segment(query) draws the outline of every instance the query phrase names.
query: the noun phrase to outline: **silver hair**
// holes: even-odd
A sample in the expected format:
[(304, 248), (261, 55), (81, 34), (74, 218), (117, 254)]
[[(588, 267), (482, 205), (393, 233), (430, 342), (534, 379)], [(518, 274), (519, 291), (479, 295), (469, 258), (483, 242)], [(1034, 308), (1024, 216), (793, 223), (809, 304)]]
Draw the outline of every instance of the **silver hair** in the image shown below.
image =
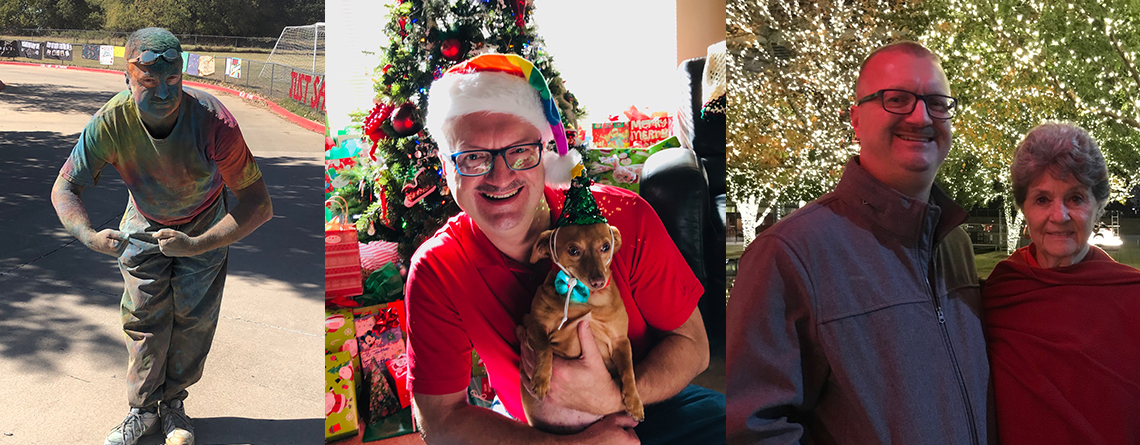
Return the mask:
[(1102, 215), (1110, 193), (1106, 163), (1097, 143), (1085, 130), (1074, 124), (1065, 122), (1046, 122), (1032, 129), (1019, 144), (1014, 153), (1010, 170), (1014, 199), (1018, 208), (1022, 208), (1028, 193), (1029, 185), (1042, 174), (1052, 174), (1063, 180), (1071, 175), (1080, 183), (1089, 186), (1098, 206), (1097, 220)]

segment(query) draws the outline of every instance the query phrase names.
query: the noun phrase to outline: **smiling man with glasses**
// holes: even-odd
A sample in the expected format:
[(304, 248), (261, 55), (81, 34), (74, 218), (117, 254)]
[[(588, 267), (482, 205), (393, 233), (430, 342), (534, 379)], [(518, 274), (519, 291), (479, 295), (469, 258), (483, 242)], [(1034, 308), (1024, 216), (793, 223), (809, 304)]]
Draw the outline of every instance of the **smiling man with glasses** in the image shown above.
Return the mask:
[(990, 436), (988, 397), (989, 370), (980, 320), (980, 292), (970, 240), (959, 226), (969, 215), (933, 182), (950, 149), (951, 123), (957, 104), (937, 56), (915, 42), (898, 42), (871, 52), (859, 72), (850, 119), (860, 146), (859, 154), (848, 162), (836, 189), (780, 220), (748, 246), (739, 263), (737, 277), (728, 304), (728, 443), (826, 443), (985, 444)]
[[(522, 387), (531, 388), (519, 364), (534, 354), (516, 338), (515, 328), (529, 310), (536, 291), (554, 265), (547, 259), (531, 265), (529, 256), (541, 232), (551, 229), (565, 202), (564, 190), (574, 158), (569, 155), (559, 112), (538, 69), (517, 55), (482, 55), (451, 68), (430, 87), (426, 126), (438, 144), (447, 184), (462, 212), (421, 245), (411, 260), (406, 288), (409, 367), (409, 381), (425, 441), (430, 444), (524, 443), (716, 443), (724, 439), (724, 397), (718, 393), (688, 383), (708, 365), (707, 337), (696, 303), (703, 290), (649, 204), (633, 193), (609, 186), (595, 186), (592, 191), (603, 216), (628, 240), (615, 254), (610, 267), (630, 318), (628, 335), (633, 346), (638, 389), (645, 406), (645, 421), (639, 424), (624, 412), (620, 392), (595, 350), (575, 360), (554, 359), (551, 389), (534, 412), (522, 411)], [(466, 390), (470, 381), (472, 348), (485, 363), (499, 402), (496, 412), (467, 404)], [(555, 425), (554, 419), (602, 418), (581, 433), (561, 437), (527, 426), (527, 416)], [(578, 328), (582, 345), (595, 345), (585, 321)]]
[[(133, 445), (144, 435), (161, 429), (168, 445), (193, 445), (193, 428), (183, 406), (188, 387), (200, 380), (218, 321), (221, 298), (227, 272), (228, 245), (240, 240), (272, 217), (272, 206), (264, 180), (233, 116), (214, 96), (182, 85), (181, 45), (175, 36), (163, 28), (145, 28), (132, 33), (126, 44), (128, 89), (117, 94), (90, 119), (55, 181), (51, 200), (66, 230), (94, 251), (116, 257), (125, 283), (120, 315), (129, 356), (127, 375), (129, 414), (106, 438), (106, 445)], [(80, 196), (84, 189), (98, 182), (102, 168), (113, 165), (131, 193), (118, 228), (94, 229)], [(226, 187), (239, 199), (231, 210), (226, 204)]]

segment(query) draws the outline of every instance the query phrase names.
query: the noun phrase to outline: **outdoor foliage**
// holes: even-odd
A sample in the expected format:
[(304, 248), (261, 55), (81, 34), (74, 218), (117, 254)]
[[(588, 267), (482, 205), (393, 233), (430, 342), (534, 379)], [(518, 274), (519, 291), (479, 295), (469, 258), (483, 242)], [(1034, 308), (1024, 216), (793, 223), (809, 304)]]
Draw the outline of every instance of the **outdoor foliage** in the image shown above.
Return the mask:
[(0, 0), (0, 29), (27, 28), (98, 30), (130, 32), (143, 27), (157, 26), (166, 28), (177, 34), (189, 34), (264, 37), (277, 37), (284, 26), (313, 24), (324, 20), (324, 3), (303, 0), (281, 0), (269, 4), (254, 0)]
[(983, 206), (1003, 197), (1008, 225), (1018, 230), (1021, 220), (1013, 208), (1007, 173), (1014, 147), (1029, 129), (1046, 120), (1067, 120), (1086, 128), (1100, 144), (1109, 165), (1113, 201), (1125, 199), (1140, 182), (1140, 72), (1135, 61), (1140, 48), (1140, 4), (1114, 6), (1090, 0), (1067, 3), (1012, 0), (959, 0), (918, 2), (857, 0), (852, 2), (819, 3), (806, 10), (803, 1), (772, 1), (765, 6), (730, 4), (730, 50), (739, 55), (730, 66), (732, 73), (730, 120), (736, 127), (728, 132), (734, 155), (729, 158), (736, 202), (792, 202), (811, 199), (833, 186), (846, 159), (857, 152), (847, 110), (854, 101), (853, 84), (859, 62), (876, 46), (903, 38), (919, 41), (941, 56), (954, 94), (960, 101), (952, 149), (939, 174), (938, 182), (964, 207)]
[[(377, 142), (374, 154), (378, 161), (356, 167), (362, 171), (349, 173), (353, 183), (335, 191), (349, 202), (351, 211), (363, 213), (357, 223), (361, 242), (383, 240), (398, 242), (401, 258), (408, 259), (419, 245), (459, 211), (443, 177), (435, 143), (427, 132), (419, 128), (427, 105), (427, 93), (432, 82), (457, 63), (483, 53), (513, 53), (530, 60), (543, 74), (569, 128), (577, 128), (576, 117), (583, 113), (576, 100), (565, 88), (534, 26), (529, 22), (532, 5), (525, 0), (478, 0), (474, 1), (404, 0), (392, 5), (390, 20), (383, 29), (390, 39), (375, 73), (378, 81), (375, 85), (377, 107), (364, 122), (364, 132)], [(432, 191), (418, 201), (410, 202), (405, 198), (417, 188)], [(400, 108), (412, 111), (401, 116)]]

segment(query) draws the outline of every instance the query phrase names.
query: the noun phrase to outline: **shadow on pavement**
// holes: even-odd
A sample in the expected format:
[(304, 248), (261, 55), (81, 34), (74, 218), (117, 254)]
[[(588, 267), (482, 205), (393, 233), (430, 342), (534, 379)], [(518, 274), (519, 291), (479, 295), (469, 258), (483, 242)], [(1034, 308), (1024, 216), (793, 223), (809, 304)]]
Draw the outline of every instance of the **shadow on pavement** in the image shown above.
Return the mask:
[[(272, 199), (274, 217), (249, 236), (230, 247), (230, 274), (249, 278), (274, 280), (289, 283), (295, 290), (316, 301), (323, 301), (323, 174), (318, 160), (305, 158), (282, 156), (278, 157), (258, 157), (257, 161)], [(230, 197), (231, 208), (237, 199)]]
[[(15, 106), (18, 112), (78, 113), (92, 115), (117, 93), (108, 94), (104, 91), (97, 91), (63, 85), (31, 84), (9, 84), (4, 90), (4, 101)], [(122, 89), (126, 89), (125, 77)]]
[[(0, 233), (7, 234), (0, 248), (0, 356), (20, 359), (29, 373), (56, 373), (59, 357), (88, 348), (109, 360), (123, 353), (122, 338), (98, 334), (94, 324), (68, 314), (78, 314), (84, 307), (117, 308), (122, 294), (122, 279), (115, 259), (87, 249), (64, 230), (50, 202), (50, 189), (78, 137), (78, 133), (38, 132), (0, 132)], [(274, 203), (274, 218), (245, 239), (231, 246), (229, 274), (284, 283), (306, 299), (323, 302), (322, 172), (318, 160), (287, 157), (257, 158)], [(82, 197), (94, 228), (117, 227), (128, 198), (127, 190), (114, 168), (104, 168), (99, 184), (84, 190)], [(68, 295), (66, 306), (58, 307), (42, 297)]]
[[(323, 443), (323, 431), (324, 419), (295, 419), (283, 420), (255, 419), (235, 417), (218, 417), (214, 418), (193, 418), (196, 445), (238, 445), (306, 445)], [(138, 445), (161, 445), (165, 443), (163, 434), (159, 433), (145, 436)]]

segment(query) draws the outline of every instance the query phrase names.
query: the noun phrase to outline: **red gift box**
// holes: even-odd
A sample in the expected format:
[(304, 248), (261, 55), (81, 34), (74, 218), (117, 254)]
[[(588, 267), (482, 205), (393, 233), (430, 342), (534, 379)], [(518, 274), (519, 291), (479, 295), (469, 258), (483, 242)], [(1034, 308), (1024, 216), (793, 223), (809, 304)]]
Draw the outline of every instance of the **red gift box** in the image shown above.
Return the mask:
[(386, 365), (390, 375), (393, 377), (399, 401), (403, 409), (411, 405), (411, 395), (406, 388), (407, 378), (407, 358), (406, 354), (400, 354), (397, 358), (389, 360)]
[(592, 124), (592, 139), (594, 147), (623, 148), (629, 147), (630, 130), (626, 122), (606, 122)]

